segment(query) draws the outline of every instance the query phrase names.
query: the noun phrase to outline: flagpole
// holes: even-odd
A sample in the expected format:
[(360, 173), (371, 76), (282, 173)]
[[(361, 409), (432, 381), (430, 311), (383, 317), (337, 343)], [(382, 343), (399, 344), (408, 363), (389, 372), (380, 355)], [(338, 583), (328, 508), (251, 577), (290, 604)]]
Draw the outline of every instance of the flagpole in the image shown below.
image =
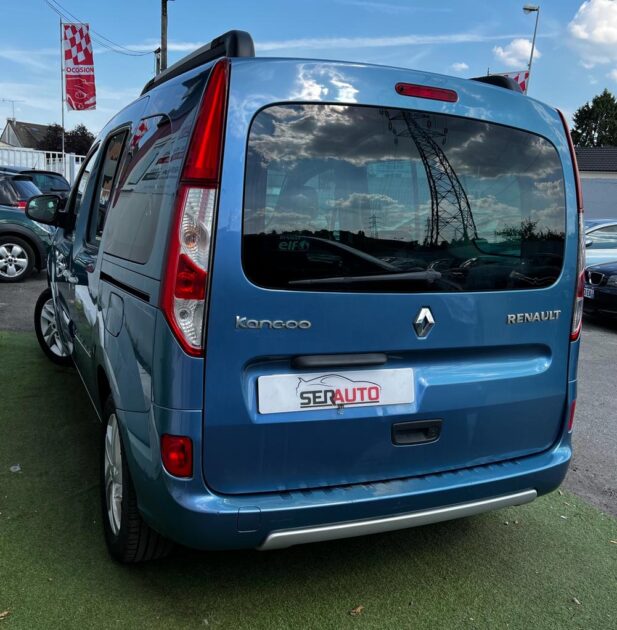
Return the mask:
[(62, 129), (61, 134), (61, 142), (62, 164), (63, 174), (66, 178), (67, 172), (65, 154), (65, 132), (64, 128), (65, 124), (64, 117), (64, 101), (65, 103), (64, 87), (63, 46), (63, 35), (62, 20), (60, 20), (60, 65), (61, 87), (61, 125)]
[(528, 64), (528, 75), (526, 85), (525, 93), (527, 94), (530, 80), (532, 64), (534, 55), (536, 38), (539, 18), (540, 9), (540, 5), (525, 5), (522, 10), (527, 14), (535, 12), (536, 16), (534, 29), (532, 41), (531, 50), (530, 56)]

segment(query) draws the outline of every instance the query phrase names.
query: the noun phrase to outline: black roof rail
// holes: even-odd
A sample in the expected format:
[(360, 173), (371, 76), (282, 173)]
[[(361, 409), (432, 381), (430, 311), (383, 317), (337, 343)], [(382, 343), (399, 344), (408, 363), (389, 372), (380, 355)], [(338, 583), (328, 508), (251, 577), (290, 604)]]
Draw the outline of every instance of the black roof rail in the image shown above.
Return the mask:
[(157, 86), (189, 70), (221, 57), (254, 57), (255, 53), (253, 39), (247, 31), (232, 30), (217, 37), (210, 42), (184, 57), (149, 81), (142, 90), (142, 95)]
[(520, 86), (514, 79), (500, 75), (488, 75), (484, 76), (476, 77), (469, 79), (472, 80), (492, 85), (517, 92), (522, 93), (522, 90)]

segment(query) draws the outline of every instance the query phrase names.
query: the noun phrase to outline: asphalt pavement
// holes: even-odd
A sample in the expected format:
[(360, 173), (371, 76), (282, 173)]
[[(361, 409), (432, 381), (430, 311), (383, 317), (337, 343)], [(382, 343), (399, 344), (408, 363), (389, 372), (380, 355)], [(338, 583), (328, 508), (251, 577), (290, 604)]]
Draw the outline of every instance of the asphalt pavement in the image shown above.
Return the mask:
[[(579, 365), (579, 382), (574, 434), (574, 457), (565, 482), (565, 486), (603, 511), (617, 516), (617, 383), (616, 376), (617, 354), (617, 322), (611, 322), (585, 319)], [(39, 273), (24, 282), (10, 285), (0, 283), (0, 330), (33, 331), (33, 310), (37, 298), (47, 285), (45, 274)]]

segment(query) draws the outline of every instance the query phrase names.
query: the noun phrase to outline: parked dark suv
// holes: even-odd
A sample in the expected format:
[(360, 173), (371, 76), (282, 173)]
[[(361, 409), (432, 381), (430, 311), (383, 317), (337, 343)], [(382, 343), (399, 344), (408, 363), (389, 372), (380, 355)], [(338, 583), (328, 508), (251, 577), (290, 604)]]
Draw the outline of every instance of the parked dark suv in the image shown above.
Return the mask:
[(36, 187), (28, 176), (0, 175), (0, 282), (17, 282), (25, 280), (35, 269), (40, 269), (45, 267), (48, 249), (51, 242), (51, 236), (55, 230), (46, 225), (37, 223), (25, 215), (26, 200), (35, 195), (39, 195), (41, 191)]
[(164, 555), (169, 540), (200, 548), (273, 548), (426, 524), (526, 502), (559, 486), (570, 459), (582, 301), (581, 198), (573, 149), (563, 117), (554, 109), (505, 87), (411, 70), (350, 63), (254, 57), (249, 34), (230, 32), (161, 73), (103, 129), (80, 172), (64, 212), (57, 212), (57, 197), (43, 196), (29, 201), (29, 215), (59, 227), (49, 260), (50, 287), (38, 300), (35, 321), (42, 348), (55, 362), (74, 362), (102, 421), (101, 491), (105, 537), (113, 557), (132, 562)]
[(70, 184), (64, 176), (56, 172), (25, 167), (5, 166), (0, 166), (0, 175), (14, 173), (30, 177), (39, 190), (44, 193), (52, 193), (57, 195), (63, 199), (66, 199), (70, 190)]

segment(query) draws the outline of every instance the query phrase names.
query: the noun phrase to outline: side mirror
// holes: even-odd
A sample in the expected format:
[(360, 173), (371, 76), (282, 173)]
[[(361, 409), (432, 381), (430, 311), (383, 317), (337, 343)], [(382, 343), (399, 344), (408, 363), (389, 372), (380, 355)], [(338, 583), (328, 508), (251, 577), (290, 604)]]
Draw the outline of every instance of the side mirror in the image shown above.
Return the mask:
[(58, 225), (58, 211), (61, 206), (61, 199), (56, 195), (46, 194), (32, 197), (28, 200), (25, 211), (26, 215), (31, 219), (38, 222), (49, 225)]
[(585, 243), (585, 247), (588, 248), (592, 246), (593, 245), (593, 241), (591, 240), (586, 240)]

